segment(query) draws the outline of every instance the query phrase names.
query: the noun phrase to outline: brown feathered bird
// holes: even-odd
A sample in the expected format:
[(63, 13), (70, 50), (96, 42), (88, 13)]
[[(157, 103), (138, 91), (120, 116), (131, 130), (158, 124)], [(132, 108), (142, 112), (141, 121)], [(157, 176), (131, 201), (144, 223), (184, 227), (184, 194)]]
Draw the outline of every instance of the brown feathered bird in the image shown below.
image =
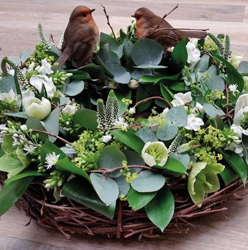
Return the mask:
[(94, 52), (95, 47), (99, 39), (99, 31), (97, 26), (92, 16), (92, 13), (95, 9), (90, 10), (88, 7), (82, 6), (77, 6), (73, 11), (70, 16), (68, 24), (64, 34), (64, 39), (61, 51), (63, 51), (58, 59), (59, 67), (62, 67), (65, 62), (69, 59), (73, 59), (76, 63), (78, 68), (79, 67), (91, 61), (91, 58)]
[(186, 30), (174, 29), (167, 21), (156, 15), (148, 9), (143, 7), (138, 9), (133, 16), (136, 20), (136, 26), (138, 39), (147, 38), (153, 39), (162, 45), (166, 52), (169, 48), (175, 46), (182, 39), (186, 37), (199, 38), (206, 38), (207, 32), (203, 30)]

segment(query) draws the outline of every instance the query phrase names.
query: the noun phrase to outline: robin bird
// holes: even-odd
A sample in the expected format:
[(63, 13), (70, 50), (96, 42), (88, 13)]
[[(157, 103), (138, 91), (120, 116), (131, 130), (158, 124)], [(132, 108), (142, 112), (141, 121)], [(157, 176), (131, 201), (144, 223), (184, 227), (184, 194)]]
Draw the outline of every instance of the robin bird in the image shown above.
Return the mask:
[(92, 16), (92, 13), (95, 9), (90, 10), (88, 7), (82, 6), (77, 6), (73, 11), (70, 16), (68, 24), (64, 34), (64, 40), (62, 45), (61, 54), (57, 61), (59, 63), (59, 67), (62, 67), (65, 62), (69, 59), (73, 59), (76, 63), (78, 68), (85, 64), (91, 61), (91, 58), (94, 52), (95, 47), (99, 39), (99, 31), (97, 26)]
[(182, 30), (173, 28), (167, 21), (156, 15), (148, 9), (143, 7), (138, 9), (133, 16), (136, 20), (136, 27), (138, 39), (148, 38), (152, 39), (156, 41), (162, 45), (165, 51), (174, 46), (184, 38), (186, 37), (199, 38), (201, 39), (206, 37), (207, 32), (203, 30)]

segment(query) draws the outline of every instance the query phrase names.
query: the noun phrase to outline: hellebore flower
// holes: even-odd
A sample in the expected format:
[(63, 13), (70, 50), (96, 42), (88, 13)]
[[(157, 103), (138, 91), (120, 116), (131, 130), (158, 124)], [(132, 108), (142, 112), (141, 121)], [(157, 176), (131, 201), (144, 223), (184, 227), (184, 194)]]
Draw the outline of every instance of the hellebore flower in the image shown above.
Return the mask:
[(48, 116), (50, 114), (51, 110), (51, 104), (49, 100), (43, 97), (42, 96), (42, 100), (37, 99), (39, 98), (32, 97), (31, 98), (27, 98), (25, 102), (24, 100), (24, 107), (26, 112), (29, 117), (35, 117), (41, 120), (42, 120)]
[(224, 165), (220, 164), (213, 166), (209, 165), (205, 162), (197, 162), (193, 164), (191, 171), (189, 174), (187, 188), (188, 186), (188, 191), (192, 200), (195, 204), (198, 204), (199, 208), (202, 205), (198, 203), (202, 202), (204, 198), (206, 193), (211, 193), (217, 191), (220, 187), (219, 179), (218, 178), (217, 174), (221, 173), (224, 169)]
[(168, 157), (168, 150), (166, 146), (165, 146), (163, 142), (147, 142), (144, 146), (142, 150), (142, 157), (147, 165), (151, 167), (155, 165), (164, 166), (167, 161)]

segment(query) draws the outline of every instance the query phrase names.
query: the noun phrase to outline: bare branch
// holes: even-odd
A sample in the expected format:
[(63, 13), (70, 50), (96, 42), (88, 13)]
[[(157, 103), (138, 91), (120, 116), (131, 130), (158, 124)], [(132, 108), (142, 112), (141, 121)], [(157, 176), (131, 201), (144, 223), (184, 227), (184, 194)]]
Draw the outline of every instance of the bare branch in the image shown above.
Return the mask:
[(106, 17), (108, 26), (109, 26), (115, 39), (116, 39), (116, 37), (113, 29), (110, 23), (109, 19), (109, 15), (107, 13), (105, 6), (101, 5), (103, 8), (104, 13)]

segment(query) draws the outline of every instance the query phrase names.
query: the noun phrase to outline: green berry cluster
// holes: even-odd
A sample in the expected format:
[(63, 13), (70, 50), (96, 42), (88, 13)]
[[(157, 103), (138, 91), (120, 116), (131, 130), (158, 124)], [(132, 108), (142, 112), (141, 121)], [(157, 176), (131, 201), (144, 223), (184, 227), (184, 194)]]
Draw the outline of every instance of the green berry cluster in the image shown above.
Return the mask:
[(68, 72), (62, 70), (58, 70), (53, 74), (51, 75), (53, 82), (57, 88), (60, 88), (58, 89), (62, 88), (65, 83), (65, 80), (73, 74), (69, 73), (66, 73)]
[(45, 180), (44, 181), (45, 187), (49, 190), (53, 190), (57, 191), (58, 188), (61, 187), (64, 181), (64, 175), (59, 171), (55, 170), (51, 172), (49, 177)]
[(7, 117), (6, 113), (13, 113), (11, 112), (15, 113), (18, 112), (19, 108), (17, 104), (17, 101), (12, 99), (10, 99), (6, 98), (8, 99), (0, 100), (0, 124), (6, 123), (8, 119), (8, 115)]
[(100, 152), (105, 146), (104, 142), (103, 144), (102, 136), (105, 134), (101, 131), (95, 131), (85, 130), (79, 137), (79, 139), (72, 144), (72, 149), (74, 149), (77, 153), (77, 157), (74, 158), (73, 161), (77, 166), (85, 170), (86, 171), (97, 168), (97, 163), (99, 159), (100, 155)]
[(123, 161), (122, 164), (124, 168), (120, 170), (120, 171), (125, 178), (127, 183), (130, 183), (137, 178), (138, 175), (137, 172), (132, 173), (130, 172), (130, 168), (128, 168), (127, 161)]

